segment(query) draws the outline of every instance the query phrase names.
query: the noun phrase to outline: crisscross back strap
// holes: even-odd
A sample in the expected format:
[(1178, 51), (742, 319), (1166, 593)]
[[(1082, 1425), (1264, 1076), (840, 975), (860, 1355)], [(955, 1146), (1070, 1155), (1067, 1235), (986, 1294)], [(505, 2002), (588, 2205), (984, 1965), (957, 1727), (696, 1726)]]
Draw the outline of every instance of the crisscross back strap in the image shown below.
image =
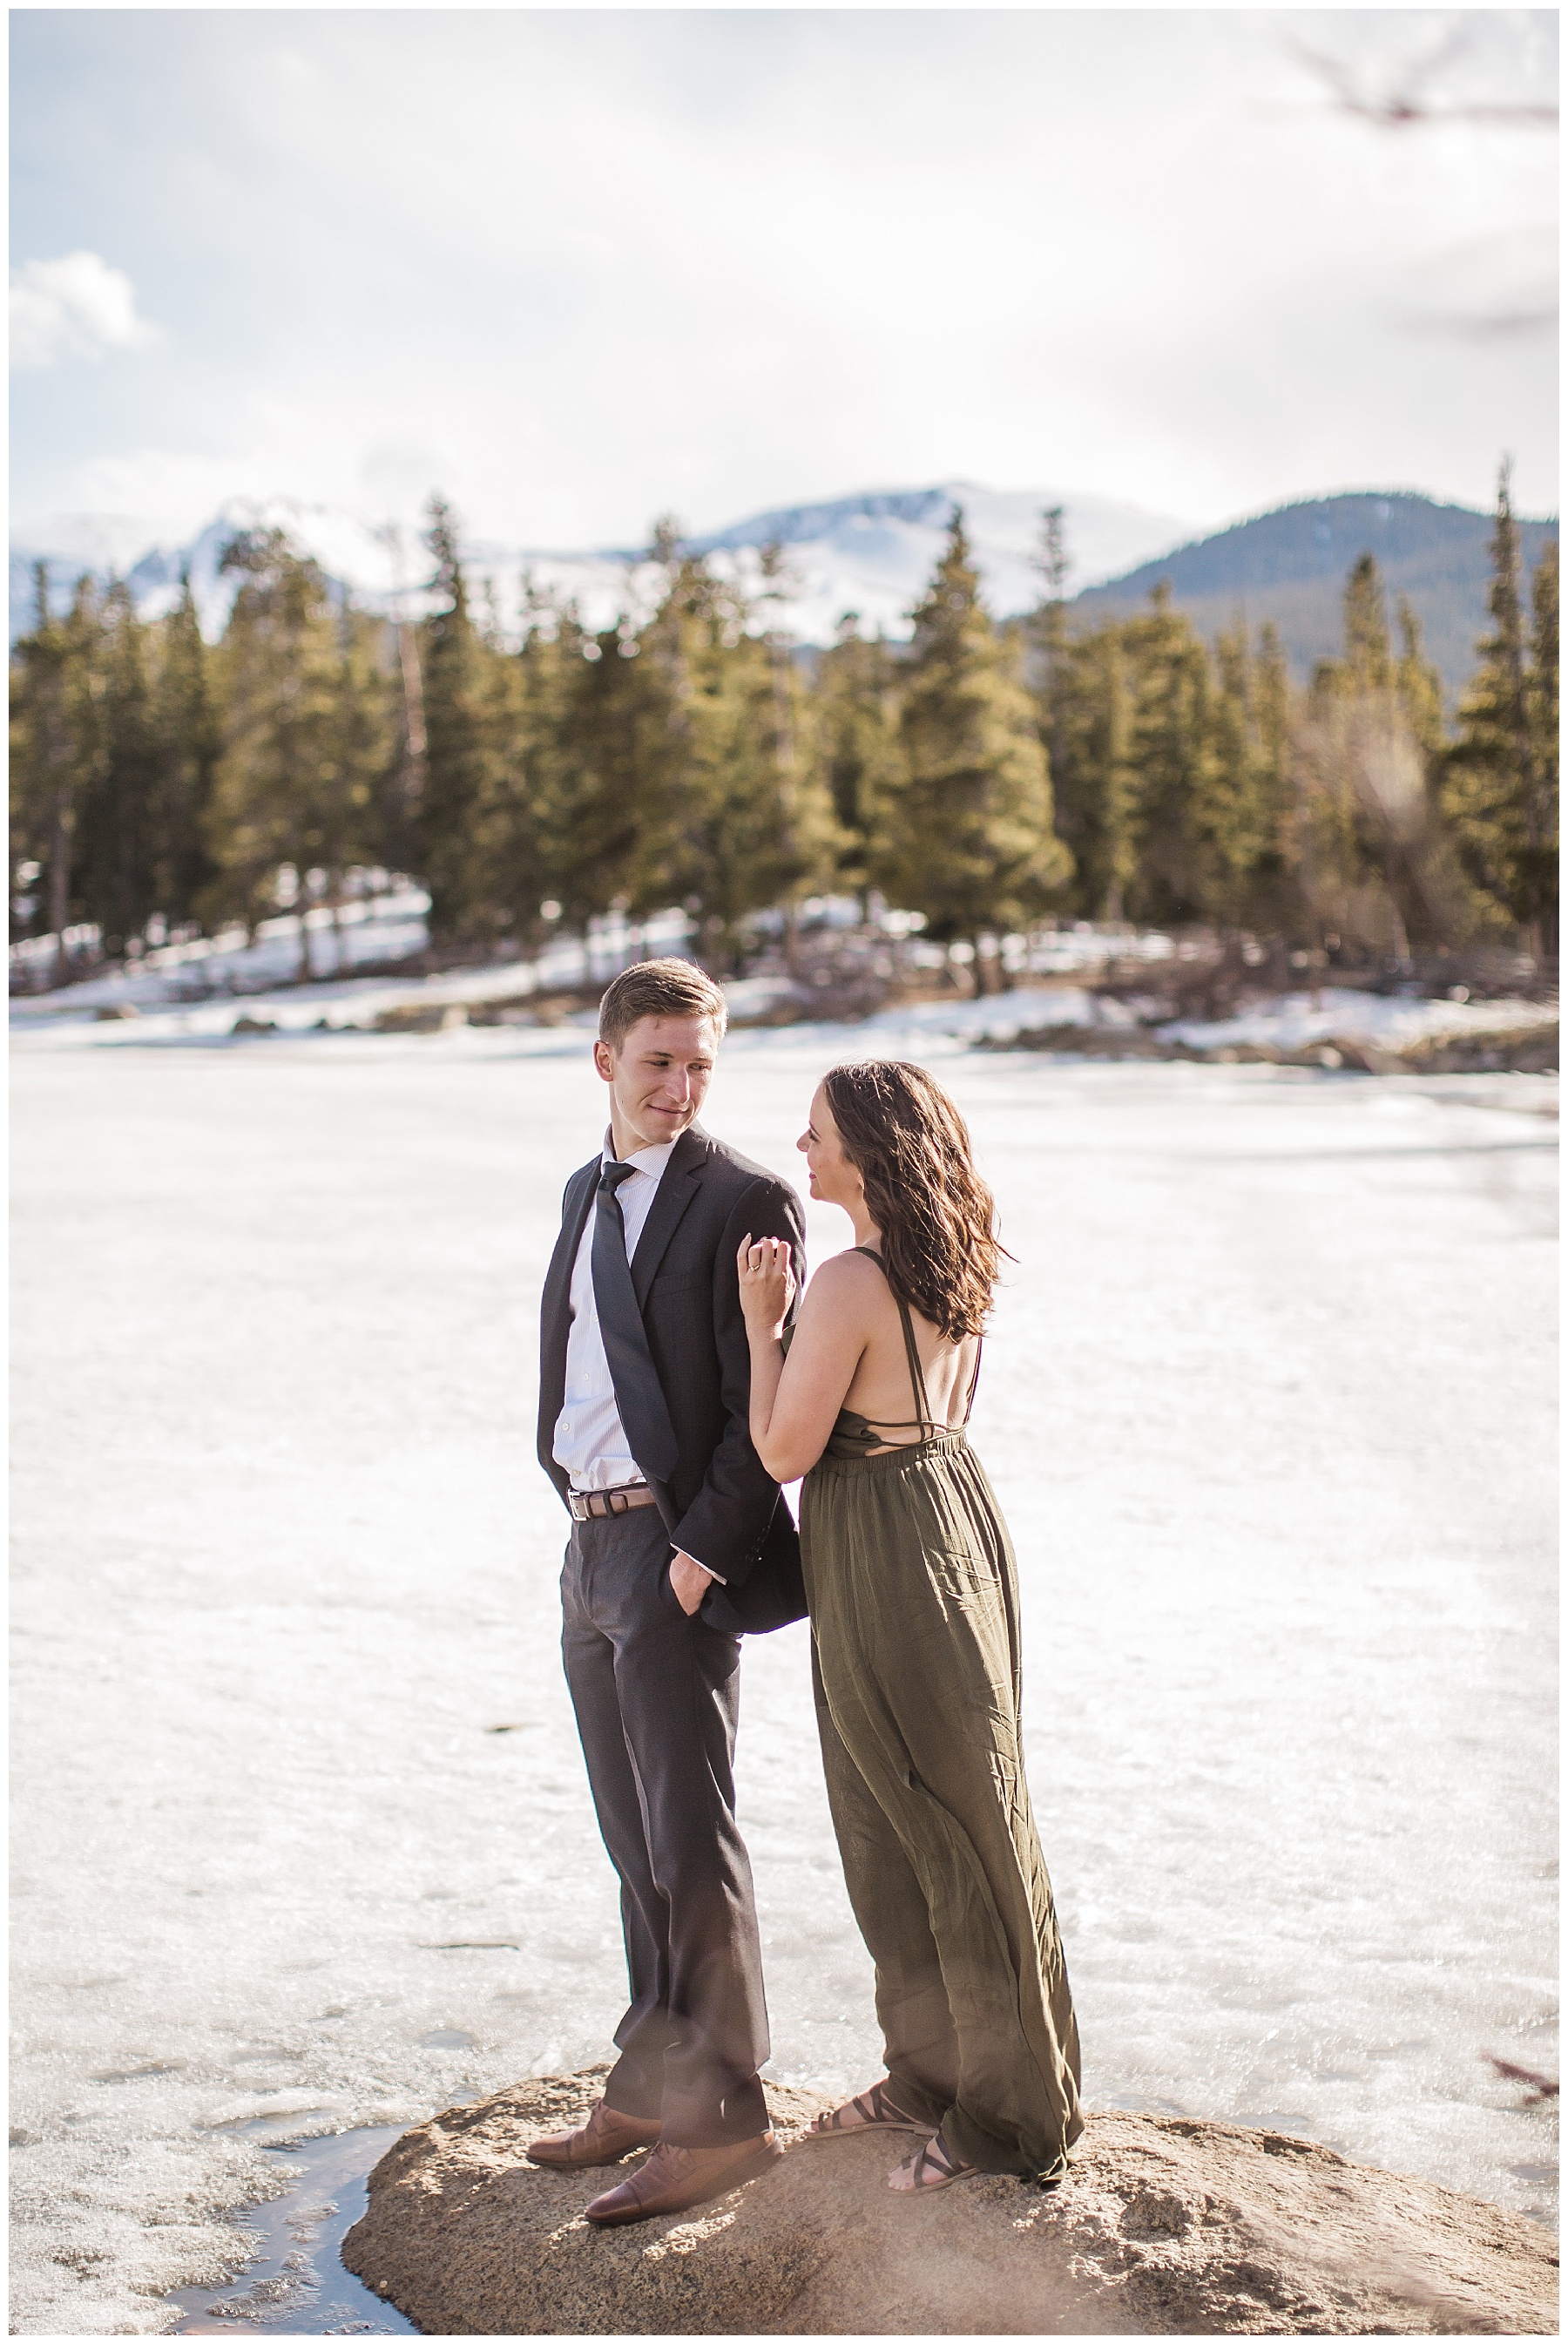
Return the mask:
[(894, 1296), (898, 1306), (917, 1410), (917, 1420), (923, 1438), (939, 1429), (930, 1415), (928, 1393), (913, 1329), (910, 1312), (901, 1298)]
[[(899, 1311), (913, 1393), (917, 1409), (917, 1424), (922, 1438), (930, 1437), (939, 1430), (930, 1412), (928, 1394), (909, 1307), (891, 1287), (890, 1279), (889, 1285)], [(876, 1262), (886, 1278), (886, 1266), (879, 1254), (871, 1248), (861, 1247), (853, 1249)], [(906, 1429), (900, 1426), (891, 1426), (888, 1429)]]

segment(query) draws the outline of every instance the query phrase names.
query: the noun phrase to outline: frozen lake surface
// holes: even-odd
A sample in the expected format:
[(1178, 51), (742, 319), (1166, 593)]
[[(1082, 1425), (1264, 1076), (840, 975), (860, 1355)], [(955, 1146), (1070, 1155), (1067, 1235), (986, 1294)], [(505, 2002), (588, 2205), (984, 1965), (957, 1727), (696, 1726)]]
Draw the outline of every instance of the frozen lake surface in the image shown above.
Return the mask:
[[(597, 1837), (558, 1664), (557, 1581), (565, 1518), (531, 1458), (536, 1307), (565, 1176), (598, 1144), (603, 1097), (576, 1030), (139, 1042), (113, 1026), (98, 1041), (30, 1034), (15, 1046), (15, 1983), (14, 2322), (26, 2333), (171, 2329), (246, 2251), (233, 2218), (285, 2186), (266, 2144), (414, 2121), (457, 2097), (603, 2056), (624, 1990), (614, 1882)], [(1268, 1068), (1062, 1063), (920, 1041), (969, 1116), (1017, 1260), (988, 1347), (974, 1435), (1009, 1511), (1023, 1576), (1030, 1767), (1081, 2016), (1088, 2101), (1262, 2122), (1545, 2215), (1554, 2162), (1550, 2114), (1494, 2073), (1490, 2055), (1554, 2071), (1554, 1629), (1551, 1500), (1553, 1133), (1538, 1078), (1392, 1082)], [(748, 1647), (739, 1775), (762, 1916), (778, 2076), (859, 2087), (877, 2071), (868, 1965), (850, 1921), (819, 1781), (801, 1628)], [(796, 1029), (729, 1042), (707, 1119), (748, 1153), (787, 1169), (814, 1078), (855, 1036)], [(811, 1207), (818, 1253), (845, 1241), (847, 1223)]]
[(270, 2153), (288, 2183), (286, 2195), (264, 2202), (245, 2218), (256, 2249), (242, 2272), (227, 2286), (177, 2289), (174, 2305), (183, 2313), (175, 2332), (186, 2335), (276, 2334), (413, 2334), (414, 2325), (347, 2271), (340, 2259), (343, 2241), (367, 2205), (367, 2176), (400, 2135), (395, 2125), (319, 2136)]

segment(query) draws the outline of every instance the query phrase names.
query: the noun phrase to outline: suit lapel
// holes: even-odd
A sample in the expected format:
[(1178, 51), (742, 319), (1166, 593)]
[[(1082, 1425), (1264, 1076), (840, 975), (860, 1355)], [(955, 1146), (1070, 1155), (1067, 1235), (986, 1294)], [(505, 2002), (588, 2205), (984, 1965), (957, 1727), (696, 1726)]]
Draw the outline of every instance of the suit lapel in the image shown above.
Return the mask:
[(597, 1157), (573, 1176), (564, 1202), (561, 1229), (547, 1277), (542, 1301), (546, 1321), (568, 1308), (572, 1272), (582, 1234), (593, 1202), (601, 1159)]
[(562, 1227), (547, 1275), (541, 1298), (541, 1420), (548, 1418), (551, 1432), (564, 1398), (567, 1347), (570, 1318), (570, 1285), (578, 1246), (594, 1199), (600, 1158), (596, 1158), (573, 1176), (564, 1200)]
[(583, 1230), (593, 1204), (602, 1164), (602, 1156), (594, 1158), (574, 1177), (577, 1187), (563, 1213), (564, 1284), (569, 1294), (571, 1272)]
[(634, 1253), (630, 1269), (638, 1308), (646, 1308), (648, 1293), (665, 1252), (681, 1219), (699, 1189), (709, 1150), (708, 1136), (693, 1124), (678, 1139), (660, 1179), (658, 1191)]

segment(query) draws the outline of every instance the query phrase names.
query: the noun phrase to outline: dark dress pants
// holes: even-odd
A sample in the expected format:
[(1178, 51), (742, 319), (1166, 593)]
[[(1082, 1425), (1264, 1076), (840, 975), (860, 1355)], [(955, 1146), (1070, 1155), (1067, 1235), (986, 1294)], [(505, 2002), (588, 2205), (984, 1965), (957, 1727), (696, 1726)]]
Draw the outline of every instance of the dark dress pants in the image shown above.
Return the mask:
[(739, 1703), (739, 1641), (683, 1613), (668, 1579), (672, 1547), (658, 1509), (647, 1507), (627, 1514), (573, 1524), (562, 1578), (564, 1659), (600, 1830), (619, 1878), (631, 2003), (613, 2037), (622, 2053), (604, 2088), (608, 2106), (628, 2116), (663, 2119), (664, 2139), (684, 2147), (711, 2147), (759, 2135), (769, 2122), (757, 2071), (769, 2049), (749, 1862), (734, 1817), (733, 1757)]

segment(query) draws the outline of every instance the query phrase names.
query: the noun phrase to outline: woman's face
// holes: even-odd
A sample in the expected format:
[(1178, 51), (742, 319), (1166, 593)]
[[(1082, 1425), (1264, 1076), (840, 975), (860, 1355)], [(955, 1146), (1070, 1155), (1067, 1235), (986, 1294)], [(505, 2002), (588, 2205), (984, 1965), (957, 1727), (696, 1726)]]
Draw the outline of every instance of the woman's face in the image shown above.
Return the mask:
[(840, 1137), (830, 1111), (824, 1086), (819, 1086), (812, 1099), (808, 1127), (796, 1144), (807, 1159), (809, 1195), (819, 1200), (837, 1204), (848, 1211), (863, 1198), (864, 1186), (860, 1174), (844, 1154)]

